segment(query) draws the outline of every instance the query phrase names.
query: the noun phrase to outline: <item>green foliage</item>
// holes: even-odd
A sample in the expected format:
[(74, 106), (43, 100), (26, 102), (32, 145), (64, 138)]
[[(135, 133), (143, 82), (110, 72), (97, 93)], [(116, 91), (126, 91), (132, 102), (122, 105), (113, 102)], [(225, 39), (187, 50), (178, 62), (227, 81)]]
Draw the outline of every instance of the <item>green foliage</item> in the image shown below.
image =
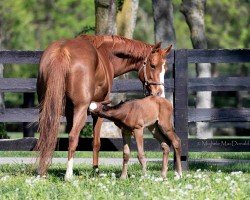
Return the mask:
[(93, 125), (90, 123), (86, 123), (85, 127), (81, 130), (80, 135), (82, 137), (92, 137), (93, 131)]
[(9, 139), (10, 138), (7, 134), (5, 126), (5, 123), (0, 123), (0, 139)]
[(250, 18), (249, 9), (250, 11), (250, 5), (249, 1), (239, 1), (233, 0), (235, 1), (220, 0), (222, 1), (207, 1), (207, 8), (206, 6), (207, 11), (205, 19), (208, 42), (210, 48), (248, 48), (250, 45), (250, 34), (249, 30)]

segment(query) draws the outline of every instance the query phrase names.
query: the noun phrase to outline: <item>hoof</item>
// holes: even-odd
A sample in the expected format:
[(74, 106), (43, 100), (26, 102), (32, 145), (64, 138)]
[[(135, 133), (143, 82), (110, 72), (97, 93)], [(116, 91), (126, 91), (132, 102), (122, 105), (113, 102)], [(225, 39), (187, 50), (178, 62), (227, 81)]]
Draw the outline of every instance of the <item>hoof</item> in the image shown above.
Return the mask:
[(182, 178), (182, 173), (179, 174), (179, 173), (175, 171), (175, 179), (178, 180)]
[(127, 179), (129, 177), (126, 175), (121, 175), (120, 179), (123, 180)]
[(64, 179), (66, 181), (71, 182), (73, 179), (74, 178), (73, 173), (66, 173)]
[(95, 176), (99, 175), (100, 174), (100, 170), (99, 170), (98, 166), (93, 166), (92, 174)]

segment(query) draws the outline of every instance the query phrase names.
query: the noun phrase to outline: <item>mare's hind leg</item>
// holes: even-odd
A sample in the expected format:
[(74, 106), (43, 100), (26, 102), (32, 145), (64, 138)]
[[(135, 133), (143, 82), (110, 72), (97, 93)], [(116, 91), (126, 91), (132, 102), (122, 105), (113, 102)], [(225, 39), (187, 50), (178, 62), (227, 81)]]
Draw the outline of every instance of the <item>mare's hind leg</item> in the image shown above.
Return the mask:
[(122, 132), (123, 144), (124, 145), (123, 150), (123, 162), (122, 173), (120, 178), (122, 179), (126, 179), (127, 177), (128, 161), (129, 161), (130, 153), (130, 147), (131, 137), (131, 133), (129, 132), (127, 132), (123, 130)]
[(181, 143), (180, 139), (176, 134), (174, 131), (172, 124), (171, 117), (172, 117), (172, 113), (168, 112), (170, 113), (164, 113), (165, 115), (160, 116), (158, 123), (158, 125), (163, 134), (168, 138), (173, 146), (174, 150), (174, 156), (176, 160), (176, 169), (178, 178), (181, 178), (182, 176), (181, 156)]
[(168, 167), (168, 161), (170, 149), (170, 141), (166, 141), (166, 138), (163, 137), (159, 128), (156, 124), (149, 127), (148, 128), (152, 133), (155, 139), (157, 139), (161, 145), (161, 146), (163, 153), (162, 166), (161, 175), (163, 179), (165, 179), (167, 175)]
[(78, 144), (79, 139), (79, 135), (81, 130), (84, 126), (87, 118), (87, 112), (88, 104), (80, 104), (74, 106), (73, 125), (69, 135), (69, 142), (68, 157), (67, 170), (65, 176), (65, 180), (70, 181), (73, 177), (73, 160), (76, 148)]
[(146, 160), (144, 152), (143, 137), (143, 128), (139, 129), (136, 129), (132, 132), (134, 132), (134, 136), (136, 140), (138, 152), (138, 159), (140, 163), (142, 166), (142, 171), (143, 175), (146, 175)]

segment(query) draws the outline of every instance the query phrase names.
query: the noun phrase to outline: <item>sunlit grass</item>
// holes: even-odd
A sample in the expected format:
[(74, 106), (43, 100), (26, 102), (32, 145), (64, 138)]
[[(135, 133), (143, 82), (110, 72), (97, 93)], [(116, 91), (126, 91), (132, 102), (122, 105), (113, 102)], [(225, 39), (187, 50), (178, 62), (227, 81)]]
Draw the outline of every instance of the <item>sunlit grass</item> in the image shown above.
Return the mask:
[(65, 165), (54, 165), (50, 168), (48, 177), (41, 179), (36, 178), (34, 168), (30, 165), (0, 165), (0, 195), (1, 199), (78, 199), (184, 199), (246, 199), (250, 196), (249, 181), (250, 179), (249, 164), (239, 164), (228, 166), (213, 166), (196, 164), (190, 166), (190, 172), (184, 172), (183, 178), (180, 180), (175, 179), (171, 165), (168, 175), (168, 179), (163, 181), (160, 177), (161, 164), (156, 162), (148, 164), (148, 174), (144, 177), (141, 176), (141, 170), (139, 164), (129, 165), (129, 178), (126, 180), (120, 180), (121, 166), (101, 166), (99, 175), (93, 175), (91, 165), (76, 165), (74, 168), (74, 180), (71, 182), (66, 182), (63, 180), (65, 169)]

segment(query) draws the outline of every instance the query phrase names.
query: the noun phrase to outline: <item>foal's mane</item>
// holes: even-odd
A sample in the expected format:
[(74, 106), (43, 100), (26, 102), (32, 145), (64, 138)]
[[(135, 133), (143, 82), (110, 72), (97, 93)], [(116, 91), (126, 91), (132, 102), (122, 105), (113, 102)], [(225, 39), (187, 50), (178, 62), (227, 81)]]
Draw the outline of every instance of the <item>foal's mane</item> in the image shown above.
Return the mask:
[[(101, 47), (105, 47), (107, 45), (112, 45), (111, 49), (114, 54), (119, 55), (124, 55), (128, 57), (134, 57), (132, 58), (142, 59), (146, 57), (150, 52), (152, 49), (153, 45), (150, 45), (146, 43), (140, 41), (128, 39), (120, 36), (112, 35), (97, 35), (99, 36), (91, 35), (79, 35), (81, 38), (89, 40), (97, 49)], [(108, 49), (111, 46), (107, 46)]]
[(104, 111), (107, 111), (111, 109), (115, 110), (118, 109), (124, 104), (130, 100), (126, 101), (119, 101), (121, 102), (117, 104), (112, 106), (106, 105), (103, 106)]

